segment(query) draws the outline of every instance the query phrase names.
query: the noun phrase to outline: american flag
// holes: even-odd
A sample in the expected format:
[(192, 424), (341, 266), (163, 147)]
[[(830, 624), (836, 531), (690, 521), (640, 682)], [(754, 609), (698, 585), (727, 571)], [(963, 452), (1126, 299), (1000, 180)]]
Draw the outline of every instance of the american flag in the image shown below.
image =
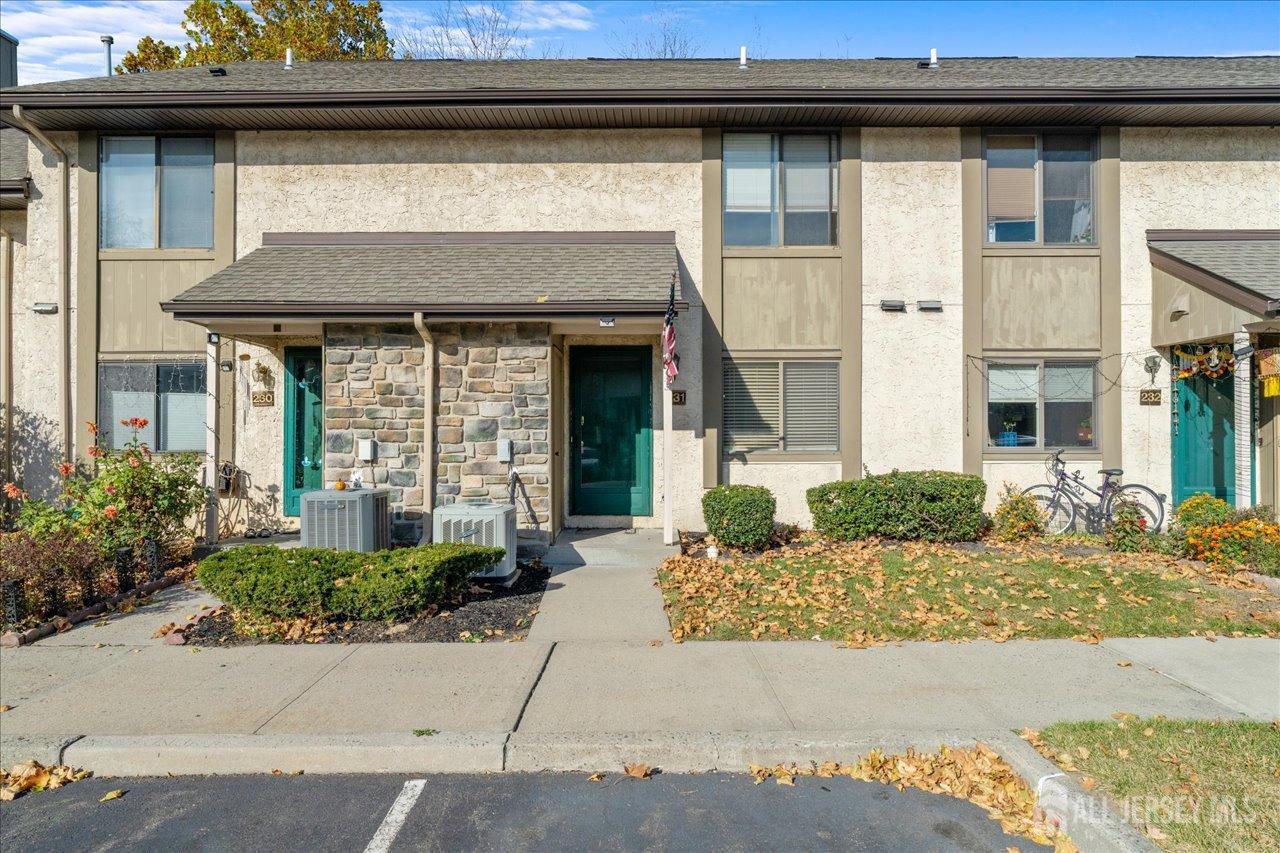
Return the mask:
[(676, 352), (676, 334), (675, 325), (676, 315), (675, 298), (678, 273), (673, 272), (670, 288), (668, 304), (662, 332), (662, 361), (665, 385), (669, 388), (678, 373), (679, 356)]

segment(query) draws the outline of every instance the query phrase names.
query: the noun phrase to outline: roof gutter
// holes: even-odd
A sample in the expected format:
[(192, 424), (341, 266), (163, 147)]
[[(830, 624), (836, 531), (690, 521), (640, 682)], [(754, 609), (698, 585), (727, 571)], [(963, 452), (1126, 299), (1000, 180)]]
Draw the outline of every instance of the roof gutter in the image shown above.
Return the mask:
[(424, 377), (422, 388), (424, 404), (422, 447), (420, 453), (420, 473), (419, 478), (422, 488), (422, 529), (419, 540), (419, 544), (429, 544), (433, 536), (433, 521), (435, 482), (434, 452), (435, 444), (436, 372), (436, 349), (433, 335), (426, 321), (426, 315), (419, 310), (413, 314), (414, 325), (422, 340), (424, 349), (423, 367)]
[(25, 117), (23, 105), (12, 104), (12, 121), (39, 142), (51, 150), (57, 159), (60, 178), (60, 202), (58, 206), (58, 273), (60, 297), (60, 324), (62, 337), (59, 355), (59, 378), (61, 401), (61, 418), (63, 457), (66, 461), (74, 461), (72, 392), (71, 385), (71, 324), (70, 315), (71, 289), (69, 263), (69, 166), (67, 153)]
[[(667, 310), (667, 301), (638, 302), (522, 303), (485, 304), (436, 303), (432, 304), (326, 303), (303, 304), (295, 303), (244, 303), (172, 300), (161, 303), (161, 309), (180, 320), (272, 318), (339, 321), (354, 319), (400, 321), (416, 313), (429, 314), (433, 320), (482, 319), (491, 321), (595, 317), (599, 316), (634, 317), (662, 316)], [(679, 312), (689, 309), (688, 301), (677, 301), (676, 307)]]

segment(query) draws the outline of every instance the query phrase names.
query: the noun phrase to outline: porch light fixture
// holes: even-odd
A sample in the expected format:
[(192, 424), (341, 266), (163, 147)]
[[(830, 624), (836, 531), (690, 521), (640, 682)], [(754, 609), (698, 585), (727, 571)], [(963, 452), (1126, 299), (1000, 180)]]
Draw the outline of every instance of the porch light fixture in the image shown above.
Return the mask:
[(217, 345), (220, 341), (220, 337), (219, 333), (213, 332), (207, 333), (207, 343), (211, 345)]
[(605, 328), (613, 328), (615, 325), (615, 318), (611, 316), (606, 317), (600, 317), (599, 322), (600, 327)]
[(219, 364), (219, 371), (228, 373), (232, 372), (234, 368), (234, 364), (232, 360), (226, 359), (228, 360), (222, 360)]
[(58, 307), (57, 303), (47, 302), (38, 302), (33, 304), (31, 309), (34, 313), (46, 315), (58, 314)]
[(922, 300), (917, 302), (917, 310), (923, 312), (940, 312), (944, 309), (941, 300)]
[(880, 301), (880, 310), (887, 312), (906, 312), (905, 302), (902, 300), (891, 300), (885, 299)]

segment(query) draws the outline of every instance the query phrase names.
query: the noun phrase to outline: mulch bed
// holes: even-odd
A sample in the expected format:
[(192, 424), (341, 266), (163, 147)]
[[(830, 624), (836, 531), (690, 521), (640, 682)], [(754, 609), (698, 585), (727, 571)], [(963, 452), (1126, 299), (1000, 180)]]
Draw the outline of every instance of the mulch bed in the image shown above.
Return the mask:
[(308, 632), (304, 638), (293, 639), (247, 636), (236, 633), (232, 616), (227, 612), (203, 618), (186, 633), (186, 644), (200, 646), (233, 646), (267, 644), (366, 643), (395, 642), (502, 642), (523, 640), (527, 635), (550, 576), (550, 570), (538, 564), (522, 565), (520, 579), (510, 588), (473, 584), (459, 604), (399, 624), (380, 621), (348, 621), (326, 624), (322, 632)]

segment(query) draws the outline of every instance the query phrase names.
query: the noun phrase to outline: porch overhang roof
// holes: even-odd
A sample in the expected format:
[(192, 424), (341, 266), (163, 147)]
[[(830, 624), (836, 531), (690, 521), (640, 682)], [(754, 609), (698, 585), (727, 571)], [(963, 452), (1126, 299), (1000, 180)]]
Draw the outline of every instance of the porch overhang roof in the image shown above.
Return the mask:
[(1153, 266), (1261, 317), (1275, 317), (1280, 314), (1280, 230), (1148, 230), (1147, 235), (1150, 259)]
[[(437, 319), (537, 319), (596, 316), (661, 317), (667, 310), (672, 279), (679, 274), (674, 232), (374, 232), (370, 233), (266, 233), (260, 247), (160, 306), (176, 318), (197, 322), (229, 319), (400, 320), (418, 312)], [(677, 310), (688, 305), (677, 299)]]

